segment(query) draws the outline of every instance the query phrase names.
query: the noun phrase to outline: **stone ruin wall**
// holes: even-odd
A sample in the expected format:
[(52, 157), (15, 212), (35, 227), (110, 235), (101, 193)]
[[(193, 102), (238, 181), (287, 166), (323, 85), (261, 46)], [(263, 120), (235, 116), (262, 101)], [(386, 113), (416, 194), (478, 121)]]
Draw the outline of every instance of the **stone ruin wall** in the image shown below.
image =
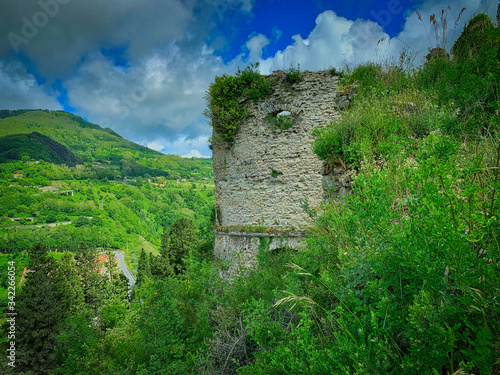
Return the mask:
[[(271, 83), (272, 95), (257, 101), (248, 100), (243, 103), (249, 110), (249, 116), (242, 124), (232, 146), (217, 141), (214, 133), (213, 162), (217, 211), (217, 224), (220, 230), (216, 231), (215, 256), (223, 260), (230, 260), (237, 256), (247, 265), (253, 264), (262, 237), (267, 236), (271, 249), (286, 245), (294, 247), (302, 246), (300, 239), (303, 231), (308, 225), (308, 216), (304, 209), (304, 202), (311, 210), (316, 208), (326, 199), (325, 187), (334, 184), (331, 173), (325, 178), (325, 166), (312, 151), (313, 137), (310, 132), (315, 128), (326, 126), (340, 116), (336, 103), (338, 91), (338, 77), (329, 71), (315, 72), (303, 72), (303, 81), (293, 84), (287, 83), (285, 72), (279, 71), (267, 76)], [(282, 130), (267, 119), (283, 111), (290, 112), (294, 121), (290, 129)], [(268, 228), (271, 234), (242, 232), (240, 227), (261, 226)], [(289, 232), (281, 235), (272, 234), (273, 230)]]

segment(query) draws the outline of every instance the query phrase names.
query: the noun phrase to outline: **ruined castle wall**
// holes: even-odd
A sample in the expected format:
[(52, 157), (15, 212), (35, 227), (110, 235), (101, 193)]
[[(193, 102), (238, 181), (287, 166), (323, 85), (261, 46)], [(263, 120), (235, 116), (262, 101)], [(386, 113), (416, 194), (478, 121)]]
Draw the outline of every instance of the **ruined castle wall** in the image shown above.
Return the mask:
[(230, 279), (244, 271), (257, 265), (257, 260), (256, 255), (260, 249), (267, 251), (272, 251), (284, 248), (290, 248), (297, 249), (305, 247), (302, 233), (275, 234), (261, 233), (235, 232), (216, 232), (216, 237), (214, 246), (216, 255), (218, 259), (228, 262), (221, 270), (221, 274), (225, 277)]
[[(312, 151), (313, 137), (310, 132), (315, 128), (326, 126), (340, 116), (335, 102), (338, 91), (338, 77), (328, 71), (318, 72), (303, 72), (303, 81), (293, 84), (287, 83), (285, 72), (276, 72), (269, 76), (273, 93), (269, 97), (256, 101), (247, 101), (243, 103), (249, 110), (249, 117), (243, 122), (232, 146), (217, 141), (215, 133), (213, 139), (213, 161), (217, 210), (217, 225), (225, 230), (216, 232), (215, 255), (220, 259), (230, 261), (230, 275), (243, 264), (245, 268), (256, 263), (255, 257), (263, 238), (267, 238), (269, 249), (286, 246), (296, 248), (303, 246), (302, 235), (310, 220), (304, 209), (305, 204), (313, 210), (326, 200), (325, 188), (333, 183), (325, 177), (324, 165)], [(283, 111), (289, 111), (294, 123), (285, 131), (268, 120)], [(244, 227), (259, 226), (266, 229), (266, 234), (246, 233)], [(286, 230), (286, 235), (275, 235)]]
[[(244, 103), (250, 111), (250, 116), (245, 120), (236, 136), (232, 147), (214, 142), (213, 155), (219, 226), (238, 226), (261, 225), (268, 228), (287, 229), (303, 229), (307, 224), (307, 216), (303, 208), (306, 202), (311, 209), (317, 207), (324, 198), (322, 168), (323, 164), (312, 151), (311, 146), (313, 139), (311, 132), (313, 128), (325, 126), (340, 116), (335, 107), (335, 100), (337, 93), (338, 77), (333, 75), (328, 71), (322, 72), (304, 72), (304, 78), (300, 83), (288, 84), (284, 72), (275, 72), (269, 78), (272, 83), (273, 95), (258, 101), (248, 101)], [(290, 112), (294, 121), (290, 129), (284, 130), (269, 122), (268, 118), (282, 111)]]

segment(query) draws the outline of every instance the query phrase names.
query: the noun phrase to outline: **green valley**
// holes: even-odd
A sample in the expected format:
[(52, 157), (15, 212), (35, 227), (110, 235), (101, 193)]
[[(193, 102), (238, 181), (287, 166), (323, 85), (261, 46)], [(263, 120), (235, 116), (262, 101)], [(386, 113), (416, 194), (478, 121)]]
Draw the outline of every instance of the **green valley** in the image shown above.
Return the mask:
[(14, 254), (26, 251), (38, 240), (52, 251), (71, 251), (80, 246), (107, 247), (125, 250), (127, 263), (135, 269), (140, 250), (157, 253), (164, 227), (168, 228), (179, 217), (191, 217), (200, 228), (210, 227), (210, 217), (214, 199), (211, 159), (186, 159), (176, 156), (162, 154), (125, 140), (110, 129), (104, 129), (71, 114), (57, 111), (0, 111), (0, 131), (3, 161), (0, 166), (0, 252)]

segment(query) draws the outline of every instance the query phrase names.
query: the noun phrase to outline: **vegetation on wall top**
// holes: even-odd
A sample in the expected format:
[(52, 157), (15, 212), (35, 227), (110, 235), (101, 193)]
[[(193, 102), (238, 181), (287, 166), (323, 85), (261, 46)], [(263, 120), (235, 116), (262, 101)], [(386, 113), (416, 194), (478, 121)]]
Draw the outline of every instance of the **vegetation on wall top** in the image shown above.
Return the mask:
[(207, 108), (203, 114), (210, 120), (210, 124), (214, 129), (214, 136), (230, 145), (234, 143), (234, 138), (238, 131), (241, 124), (248, 116), (248, 109), (244, 107), (243, 102), (248, 99), (251, 100), (256, 100), (267, 97), (271, 94), (271, 90), (268, 80), (257, 71), (258, 64), (252, 64), (242, 71), (239, 69), (235, 76), (225, 75), (215, 78), (215, 82), (211, 84), (208, 90), (206, 98), (207, 102)]

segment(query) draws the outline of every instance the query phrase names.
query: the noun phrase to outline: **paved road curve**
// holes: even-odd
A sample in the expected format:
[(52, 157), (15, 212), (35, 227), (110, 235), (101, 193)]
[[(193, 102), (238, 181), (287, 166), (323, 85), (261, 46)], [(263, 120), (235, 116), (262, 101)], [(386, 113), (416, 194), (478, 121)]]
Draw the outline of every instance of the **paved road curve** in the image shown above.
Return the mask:
[(128, 279), (129, 281), (129, 286), (132, 287), (135, 283), (135, 279), (130, 271), (124, 262), (124, 256), (122, 252), (120, 251), (114, 251), (115, 256), (119, 259), (120, 267), (122, 271)]

